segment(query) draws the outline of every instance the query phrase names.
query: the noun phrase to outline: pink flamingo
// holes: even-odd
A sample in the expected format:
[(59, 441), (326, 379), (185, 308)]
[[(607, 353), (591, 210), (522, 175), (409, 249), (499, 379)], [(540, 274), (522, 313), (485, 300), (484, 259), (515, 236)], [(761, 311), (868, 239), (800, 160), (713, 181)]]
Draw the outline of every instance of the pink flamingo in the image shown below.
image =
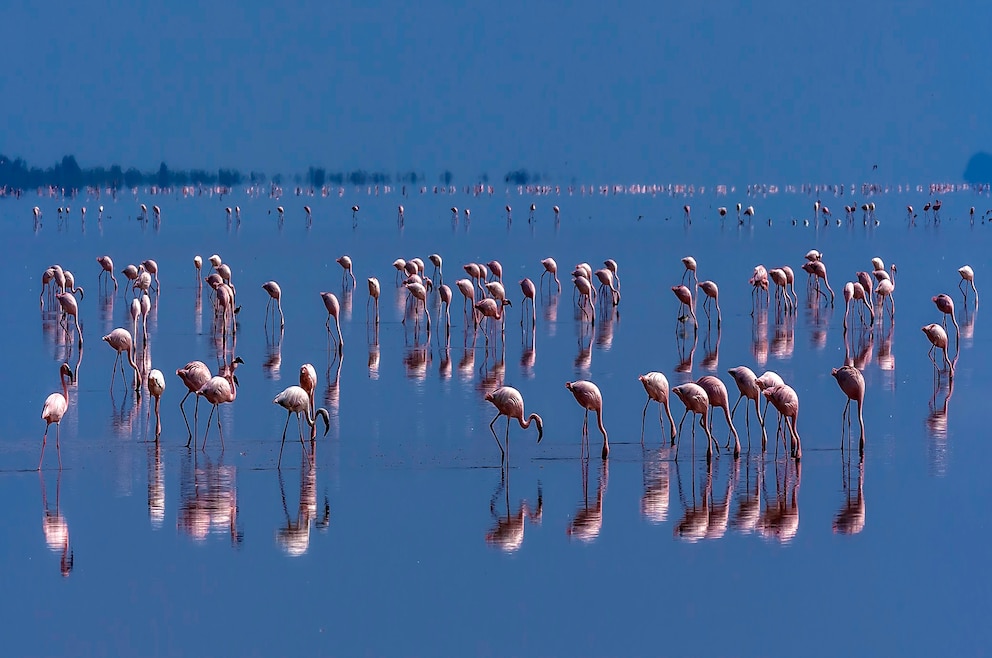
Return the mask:
[(810, 276), (814, 277), (814, 289), (817, 294), (822, 294), (826, 300), (826, 293), (822, 292), (819, 287), (819, 280), (822, 279), (830, 294), (830, 305), (833, 306), (834, 302), (834, 293), (828, 282), (826, 268), (825, 264), (820, 260), (808, 261), (802, 265), (802, 269), (807, 272)]
[(585, 414), (582, 433), (584, 445), (588, 439), (588, 415), (590, 410), (595, 411), (599, 429), (603, 436), (602, 459), (607, 459), (609, 452), (608, 436), (602, 420), (603, 398), (599, 388), (592, 381), (580, 380), (573, 382), (566, 382), (565, 387), (571, 391), (578, 404), (585, 409)]
[[(490, 402), (497, 408), (498, 412), (490, 424), (490, 428), (497, 443), (500, 448), (502, 459), (505, 459), (508, 448), (509, 429), (511, 420), (517, 420), (522, 429), (528, 429), (532, 421), (536, 423), (538, 434), (538, 444), (543, 439), (543, 420), (537, 413), (531, 413), (525, 420), (524, 403), (521, 393), (517, 389), (507, 386), (503, 386), (485, 395), (485, 399)], [(500, 416), (507, 416), (507, 422), (505, 439), (506, 451), (499, 441), (493, 426)]]
[(428, 260), (434, 265), (434, 272), (435, 278), (437, 278), (439, 283), (443, 284), (443, 272), (442, 267), (443, 261), (440, 255), (435, 253), (428, 256)]
[(497, 282), (502, 283), (502, 267), (501, 263), (497, 260), (491, 260), (487, 265), (489, 270)]
[(928, 354), (936, 369), (937, 365), (933, 353), (935, 348), (941, 349), (951, 377), (953, 377), (953, 366), (947, 355), (948, 338), (945, 330), (939, 324), (932, 323), (921, 328), (928, 338), (932, 345)]
[[(329, 430), (329, 414), (325, 408), (319, 408), (314, 412), (311, 407), (312, 397), (302, 386), (290, 386), (283, 390), (273, 399), (273, 403), (279, 405), (287, 410), (287, 418), (284, 428), (277, 464), (277, 468), (281, 466), (281, 457), (283, 450), (289, 421), (293, 413), (297, 414), (300, 433), (300, 442), (305, 454), (307, 450), (302, 427), (302, 419), (306, 421), (311, 430), (311, 435), (314, 436), (316, 431), (317, 418), (322, 418), (325, 423), (325, 437)], [(231, 389), (235, 389), (232, 383)]]
[(157, 292), (160, 286), (158, 276), (158, 266), (156, 261), (152, 259), (147, 259), (140, 264), (144, 269), (147, 272), (154, 277), (154, 283), (155, 285), (154, 290)]
[[(202, 281), (202, 265), (203, 261), (201, 255), (196, 255), (193, 260), (194, 264), (197, 281), (200, 282)], [(116, 280), (115, 282), (115, 290), (116, 288)]]
[(794, 310), (798, 305), (798, 296), (795, 290), (795, 275), (793, 269), (789, 266), (786, 265), (781, 268), (786, 275), (786, 279), (791, 291), (793, 301), (792, 305)]
[(118, 290), (118, 284), (114, 275), (113, 268), (114, 266), (113, 261), (109, 255), (99, 256), (96, 260), (102, 268), (98, 279), (104, 278), (107, 274), (111, 278), (114, 284), (115, 292)]
[(330, 336), (330, 318), (334, 318), (338, 336), (338, 351), (340, 352), (343, 348), (343, 337), (341, 332), (339, 319), (340, 305), (338, 299), (333, 293), (327, 292), (321, 292), (320, 295), (327, 311), (328, 315), (325, 325)]
[[(513, 305), (509, 299), (503, 299), (501, 304), (497, 303), (493, 298), (486, 298), (475, 304), (474, 308), (479, 314), (480, 318), (490, 318), (503, 324), (504, 316), (504, 307)], [(488, 344), (488, 332), (485, 332), (486, 341)]]
[[(719, 447), (712, 435), (708, 425), (709, 401), (706, 391), (697, 384), (690, 382), (675, 387), (671, 390), (685, 405), (685, 411), (680, 421), (678, 433), (679, 437), (676, 443), (676, 453), (675, 458), (677, 462), (682, 425), (688, 413), (692, 412), (694, 416), (693, 423), (696, 415), (700, 415), (700, 424), (707, 436), (707, 461), (712, 459), (714, 444), (719, 454)], [(694, 446), (694, 424), (692, 424), (692, 437)]]
[(442, 284), (439, 289), (440, 301), (444, 308), (445, 322), (445, 326), (446, 330), (450, 330), (450, 305), (452, 298), (452, 291), (450, 287), (445, 284)]
[[(727, 389), (723, 382), (717, 377), (710, 375), (699, 378), (696, 383), (706, 392), (710, 409), (720, 407), (724, 412), (727, 423), (735, 441), (734, 458), (737, 459), (740, 453), (740, 444), (739, 437), (733, 423), (729, 406), (729, 397)], [(712, 413), (709, 413), (709, 420), (710, 431), (712, 432)], [(729, 438), (727, 446), (729, 449)]]
[[(79, 347), (82, 348), (83, 344), (82, 336), (78, 319), (78, 305), (74, 296), (65, 292), (55, 294), (64, 314), (72, 317), (75, 325)], [(69, 332), (67, 327), (66, 333)]]
[(695, 284), (698, 284), (698, 279), (696, 274), (697, 268), (696, 260), (691, 256), (687, 256), (680, 259), (685, 268), (681, 282), (685, 284), (687, 276), (691, 274), (692, 279)]
[(417, 314), (417, 302), (422, 303), (426, 319), (426, 325), (428, 336), (429, 337), (431, 329), (431, 322), (429, 310), (427, 308), (427, 289), (423, 284), (415, 283), (407, 283), (405, 285), (408, 291), (415, 301), (414, 309), (414, 313)]
[[(112, 371), (112, 377), (111, 388), (113, 387), (114, 379), (116, 372), (116, 368), (121, 359), (122, 352), (126, 352), (128, 361), (134, 372), (134, 389), (140, 396), (140, 377), (137, 365), (134, 360), (133, 351), (133, 341), (130, 332), (123, 328), (116, 328), (109, 334), (101, 338), (106, 342), (118, 353)], [(122, 379), (124, 375), (123, 363), (121, 363)]]
[(63, 363), (60, 368), (60, 378), (63, 392), (50, 394), (45, 401), (41, 417), (46, 423), (46, 428), (43, 438), (41, 454), (37, 470), (41, 471), (48, 430), (52, 423), (56, 424), (57, 430), (56, 443), (60, 470), (62, 466), (60, 452), (60, 423), (68, 408), (69, 403), (68, 396), (68, 384), (74, 380), (74, 375), (68, 363)]
[(352, 259), (347, 255), (343, 255), (336, 259), (336, 261), (343, 269), (343, 285), (345, 284), (347, 276), (350, 276), (352, 280), (352, 285), (353, 289), (357, 282), (356, 278), (353, 272)]
[(776, 408), (781, 416), (785, 418), (787, 426), (792, 438), (792, 446), (791, 453), (797, 462), (801, 460), (802, 455), (801, 440), (797, 428), (797, 419), (799, 407), (799, 401), (797, 393), (789, 385), (777, 385), (766, 388), (762, 391), (767, 400)]
[[(579, 306), (584, 316), (589, 315), (591, 322), (595, 324), (594, 292), (590, 280), (583, 275), (579, 275), (573, 277), (573, 283), (579, 294)], [(588, 304), (589, 310), (585, 309)]]
[[(208, 366), (200, 361), (193, 361), (188, 363), (183, 367), (176, 370), (176, 375), (180, 377), (184, 384), (188, 389), (186, 394), (180, 403), (181, 412), (186, 422), (189, 435), (189, 439), (186, 447), (189, 447), (193, 434), (188, 422), (184, 409), (184, 403), (190, 394), (196, 393), (199, 389), (211, 379), (211, 373)], [(198, 404), (199, 396), (195, 396), (195, 423), (198, 413)], [(240, 356), (235, 360), (240, 362)]]
[(153, 369), (148, 373), (147, 384), (149, 394), (154, 398), (154, 410), (156, 421), (155, 437), (157, 441), (162, 429), (160, 415), (160, 400), (166, 386), (164, 375), (159, 369)]
[(561, 285), (557, 275), (558, 266), (555, 260), (549, 257), (542, 260), (541, 263), (544, 268), (541, 278), (541, 282), (543, 287), (543, 280), (545, 275), (551, 274), (554, 281), (557, 285), (559, 294), (561, 291)]
[(712, 298), (718, 314), (717, 328), (720, 329), (722, 318), (718, 299), (719, 291), (717, 284), (712, 281), (709, 280), (697, 283), (697, 285), (707, 297), (704, 301), (703, 308), (706, 313), (708, 321), (710, 318), (709, 303)]
[(642, 427), (641, 440), (643, 444), (645, 419), (647, 408), (652, 400), (659, 403), (659, 422), (663, 430), (664, 425), (662, 413), (666, 414), (670, 425), (671, 437), (671, 445), (675, 445), (676, 433), (674, 421), (670, 410), (669, 401), (670, 386), (666, 376), (662, 372), (652, 371), (638, 377), (643, 386), (648, 396), (642, 413)]
[(746, 398), (748, 402), (746, 403), (745, 415), (748, 437), (748, 445), (750, 450), (749, 409), (749, 402), (753, 400), (761, 431), (762, 441), (762, 451), (765, 450), (767, 440), (764, 423), (759, 404), (759, 400), (761, 396), (761, 390), (758, 385), (756, 374), (749, 368), (745, 366), (740, 366), (727, 370), (737, 385), (740, 394), (731, 412), (731, 419), (740, 401)]
[(284, 328), (284, 316), (281, 307), (281, 288), (276, 281), (271, 280), (262, 284), (262, 288), (268, 293), (269, 299), (267, 303), (265, 324), (267, 325), (268, 318), (270, 314), (270, 309), (273, 301), (275, 301), (280, 315), (280, 328)]
[(526, 303), (529, 299), (532, 319), (532, 326), (536, 326), (536, 316), (535, 307), (536, 287), (532, 280), (525, 278), (519, 281), (519, 283), (524, 298), (521, 304), (522, 311), (521, 322), (522, 327), (526, 307)]
[(959, 284), (959, 288), (964, 294), (965, 303), (967, 303), (967, 293), (964, 287), (965, 282), (969, 282), (975, 294), (975, 302), (977, 307), (978, 301), (978, 293), (974, 281), (974, 269), (969, 265), (965, 265), (957, 270), (961, 277), (961, 281)]
[(767, 303), (768, 283), (769, 273), (763, 265), (759, 264), (754, 270), (749, 282), (752, 286), (752, 300), (753, 306), (760, 303), (760, 292), (764, 291), (766, 294), (766, 301)]
[(475, 285), (468, 279), (460, 279), (456, 281), (456, 286), (463, 295), (463, 316), (465, 312), (467, 303), (471, 303), (473, 310), (473, 320), (475, 317), (475, 312), (474, 308), (475, 304)]
[(942, 313), (942, 325), (946, 328), (946, 318), (949, 314), (956, 331), (955, 340), (956, 350), (959, 340), (960, 330), (955, 316), (953, 300), (947, 294), (940, 294), (932, 297), (932, 301), (936, 306), (938, 310)]
[[(862, 410), (866, 388), (864, 378), (860, 370), (850, 365), (846, 365), (840, 368), (832, 368), (831, 373), (848, 399), (842, 417), (848, 415), (851, 401), (857, 401), (860, 427), (860, 437), (859, 450), (862, 457), (864, 453), (865, 437), (865, 431)], [(843, 438), (840, 446), (843, 450)]]
[[(222, 404), (235, 402), (237, 394), (237, 379), (231, 371), (225, 376), (215, 376), (210, 379), (197, 391), (196, 395), (204, 397), (212, 406), (207, 422), (203, 443), (201, 449), (205, 449), (206, 439), (209, 432), (210, 422), (214, 412)], [(218, 428), (223, 449), (224, 443), (220, 414), (218, 411)]]
[(379, 325), (379, 311), (378, 306), (381, 289), (378, 279), (374, 277), (369, 277), (367, 280), (369, 293), (369, 297), (367, 303), (367, 317), (368, 315), (368, 308), (369, 302), (374, 302), (374, 321), (375, 325)]
[(606, 259), (604, 262), (604, 266), (611, 272), (615, 281), (618, 292), (619, 291), (620, 285), (620, 281), (618, 273), (618, 265), (616, 261), (612, 259)]
[(692, 320), (694, 329), (698, 329), (698, 323), (693, 308), (693, 304), (692, 295), (689, 288), (683, 284), (678, 286), (672, 286), (671, 289), (680, 302), (678, 313), (678, 319), (680, 323), (683, 319), (683, 309), (687, 308), (689, 312), (689, 316)]
[(792, 302), (791, 298), (788, 294), (788, 279), (783, 269), (779, 268), (774, 268), (768, 271), (768, 275), (775, 287), (775, 292), (776, 304), (780, 311), (783, 304), (783, 296), (784, 302), (785, 311), (788, 312), (792, 309)]

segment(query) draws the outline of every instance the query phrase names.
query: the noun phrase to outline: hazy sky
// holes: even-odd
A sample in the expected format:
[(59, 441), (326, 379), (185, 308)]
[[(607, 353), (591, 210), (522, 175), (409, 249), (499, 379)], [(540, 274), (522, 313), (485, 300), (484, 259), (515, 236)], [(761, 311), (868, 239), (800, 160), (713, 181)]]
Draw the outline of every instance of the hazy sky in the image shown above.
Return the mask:
[(879, 165), (877, 179), (896, 183), (960, 179), (968, 158), (977, 150), (992, 150), (992, 71), (986, 45), (992, 5), (973, 2), (702, 2), (436, 2), (264, 2), (241, 1), (131, 3), (124, 1), (53, 4), (8, 0), (0, 23), (2, 152), (45, 167), (69, 152), (84, 166), (115, 163), (154, 170), (163, 159), (173, 168), (224, 167), (290, 173), (314, 164), (332, 169), (420, 170), (433, 179), (447, 167), (459, 183), (525, 166), (563, 180), (729, 182), (862, 181)]

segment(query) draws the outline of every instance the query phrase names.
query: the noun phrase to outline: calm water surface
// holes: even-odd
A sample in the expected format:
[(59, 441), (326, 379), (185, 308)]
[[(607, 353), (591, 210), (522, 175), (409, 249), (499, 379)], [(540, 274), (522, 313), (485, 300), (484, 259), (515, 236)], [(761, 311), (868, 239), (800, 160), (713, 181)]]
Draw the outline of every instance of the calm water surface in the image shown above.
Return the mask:
[[(796, 195), (766, 202), (751, 228), (719, 223), (709, 204), (696, 200), (692, 229), (683, 227), (681, 201), (668, 198), (537, 199), (539, 222), (529, 225), (523, 199), (508, 229), (502, 199), (420, 196), (406, 200), (406, 226), (396, 227), (396, 197), (109, 199), (102, 223), (91, 200), (84, 233), (75, 200), (70, 222), (60, 229), (54, 200), (29, 199), (0, 204), (0, 228), (8, 253), (0, 265), (6, 292), (0, 312), (7, 344), (0, 430), (0, 494), (6, 502), (0, 549), (6, 574), (0, 603), (10, 655), (542, 654), (547, 655), (982, 653), (988, 646), (987, 506), (992, 491), (986, 463), (990, 344), (972, 304), (963, 315), (957, 267), (971, 263), (982, 291), (992, 226), (968, 223), (965, 208), (946, 207), (942, 226), (906, 229), (902, 208), (926, 199), (885, 197), (880, 226), (792, 226), (812, 202)], [(726, 369), (739, 365), (778, 371), (801, 397), (802, 465), (760, 450), (754, 421), (749, 452), (742, 407), (734, 417), (745, 447), (739, 462), (725, 452), (708, 467), (702, 432), (692, 448), (687, 420), (677, 464), (651, 405), (641, 443), (642, 373), (660, 369), (674, 385), (716, 373), (738, 395)], [(429, 343), (401, 321), (405, 295), (394, 289), (392, 260), (437, 253), (445, 258), (444, 281), (453, 284), (465, 262), (501, 261), (510, 296), (504, 343), (474, 340), (456, 289), (448, 346), (436, 318)], [(99, 338), (117, 326), (130, 327), (129, 296), (98, 291), (96, 256), (111, 254), (117, 267), (156, 258), (163, 287), (149, 316), (149, 341), (140, 359), (166, 373), (160, 442), (155, 444), (148, 392), (139, 399), (111, 376), (115, 353)], [(867, 448), (863, 465), (841, 449), (844, 398), (829, 371), (845, 362), (842, 288), (875, 255), (898, 265), (896, 322), (848, 334), (850, 356), (865, 372)], [(793, 318), (751, 314), (749, 278), (754, 265), (799, 267), (813, 247), (822, 250), (837, 300), (833, 309), (803, 305)], [(238, 398), (220, 409), (226, 449), (212, 426), (205, 450), (188, 450), (177, 368), (196, 358), (216, 369), (224, 353), (241, 355)], [(310, 467), (291, 422), (281, 469), (276, 467), (285, 412), (271, 402), (308, 361), (318, 369), (318, 403), (328, 409), (332, 424)], [(217, 253), (231, 265), (241, 307), (234, 346), (213, 338), (210, 295), (199, 292), (191, 257)], [(674, 295), (688, 253), (721, 288), (723, 324), (678, 335)], [(581, 260), (598, 267), (606, 257), (619, 261), (622, 297), (618, 316), (601, 315), (592, 329), (575, 309), (568, 273)], [(505, 473), (488, 425), (495, 412), (483, 394), (502, 383), (521, 389), (528, 409), (544, 416), (545, 436), (511, 427), (509, 466)], [(84, 349), (64, 339), (49, 301), (39, 310), (40, 274), (57, 261), (87, 290), (80, 307)], [(958, 305), (962, 334), (953, 384), (934, 373), (921, 325), (941, 320), (929, 297), (947, 291)], [(79, 374), (62, 427), (61, 471), (50, 439), (42, 472), (35, 472), (44, 425), (38, 415), (65, 359)], [(590, 436), (592, 459), (580, 459), (582, 412), (563, 384), (589, 378), (602, 388), (612, 453), (602, 461), (595, 427)], [(558, 260), (563, 293), (539, 299), (536, 332), (521, 331), (519, 278), (539, 279), (547, 255)], [(342, 300), (343, 358), (329, 348), (320, 291), (334, 291)], [(282, 335), (264, 326), (267, 279), (281, 283), (286, 324)], [(383, 282), (378, 335), (366, 324), (367, 276)], [(140, 200), (164, 208), (160, 229), (134, 220)], [(344, 292), (337, 255), (354, 259), (358, 289)], [(472, 205), (472, 224), (450, 222), (451, 205)], [(223, 207), (241, 205), (243, 224), (228, 228)], [(32, 232), (30, 208), (38, 202), (44, 212), (42, 229)], [(201, 442), (209, 405), (201, 404), (197, 432)], [(729, 431), (718, 417), (713, 430), (723, 444)], [(563, 206), (559, 228), (549, 216), (552, 203)], [(305, 228), (303, 204), (313, 206), (314, 226)], [(363, 205), (353, 230), (350, 205)], [(280, 230), (274, 208), (288, 209)], [(676, 422), (684, 407), (672, 396)]]

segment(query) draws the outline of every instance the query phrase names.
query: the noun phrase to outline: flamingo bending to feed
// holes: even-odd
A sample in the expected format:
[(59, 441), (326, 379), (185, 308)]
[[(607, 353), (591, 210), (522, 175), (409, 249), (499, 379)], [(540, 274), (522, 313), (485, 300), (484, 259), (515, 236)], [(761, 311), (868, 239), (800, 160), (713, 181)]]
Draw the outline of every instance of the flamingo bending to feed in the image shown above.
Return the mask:
[(46, 423), (46, 428), (43, 438), (42, 450), (37, 470), (41, 470), (48, 431), (51, 424), (55, 423), (57, 428), (56, 443), (60, 470), (62, 466), (60, 452), (60, 422), (68, 408), (68, 383), (73, 383), (74, 375), (68, 363), (63, 363), (60, 368), (60, 378), (62, 386), (62, 393), (56, 392), (51, 394), (46, 398), (41, 417)]
[[(531, 413), (525, 420), (524, 403), (521, 393), (517, 389), (507, 386), (503, 386), (485, 395), (485, 399), (490, 402), (497, 408), (498, 412), (490, 424), (490, 428), (497, 443), (500, 448), (502, 458), (505, 459), (508, 442), (510, 420), (516, 420), (523, 429), (528, 429), (533, 421), (537, 425), (538, 435), (537, 443), (540, 443), (543, 436), (543, 420), (537, 413)], [(506, 450), (499, 441), (493, 426), (500, 416), (507, 416), (507, 422), (505, 439)]]
[(595, 411), (599, 429), (603, 435), (602, 458), (607, 459), (609, 452), (608, 436), (602, 420), (603, 399), (600, 390), (593, 382), (583, 380), (572, 382), (566, 382), (565, 387), (571, 391), (577, 403), (585, 409), (585, 413), (583, 425), (583, 443), (588, 442), (588, 415), (590, 410)]

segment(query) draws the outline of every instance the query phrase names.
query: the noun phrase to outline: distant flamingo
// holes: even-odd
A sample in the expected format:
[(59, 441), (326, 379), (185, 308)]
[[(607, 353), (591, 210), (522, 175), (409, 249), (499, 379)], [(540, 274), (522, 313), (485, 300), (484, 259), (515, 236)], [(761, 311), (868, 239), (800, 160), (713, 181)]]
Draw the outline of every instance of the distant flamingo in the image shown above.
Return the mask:
[(571, 391), (576, 401), (585, 411), (582, 434), (584, 444), (588, 439), (588, 415), (590, 410), (595, 411), (599, 429), (603, 436), (602, 459), (607, 459), (609, 452), (608, 436), (602, 420), (603, 400), (600, 390), (592, 381), (580, 380), (573, 382), (566, 382), (565, 387)]
[(283, 450), (289, 421), (293, 413), (297, 414), (300, 431), (300, 442), (304, 452), (307, 452), (302, 428), (301, 419), (305, 420), (313, 432), (315, 432), (317, 418), (322, 418), (325, 423), (325, 437), (329, 430), (329, 414), (325, 408), (319, 408), (315, 412), (311, 410), (311, 396), (301, 386), (289, 386), (273, 399), (273, 403), (279, 405), (287, 410), (287, 418), (284, 428), (277, 464), (277, 468), (281, 466), (281, 457)]
[(956, 350), (959, 342), (960, 330), (955, 316), (953, 300), (947, 294), (940, 294), (932, 297), (932, 301), (943, 315), (942, 318), (942, 323), (946, 328), (946, 316), (949, 314), (956, 331), (955, 339)]
[[(850, 365), (846, 365), (840, 368), (832, 368), (831, 373), (848, 399), (844, 411), (844, 417), (848, 414), (851, 401), (857, 401), (860, 427), (860, 436), (859, 451), (863, 457), (865, 442), (865, 431), (862, 410), (865, 393), (865, 382), (861, 371)], [(843, 450), (843, 438), (842, 438), (841, 446)]]
[(754, 207), (749, 205), (744, 211), (744, 216), (748, 217), (748, 221), (750, 224), (753, 219), (755, 212)]
[(360, 209), (360, 207), (356, 204), (351, 207), (352, 213), (353, 224), (353, 228), (357, 226), (357, 215)]
[(41, 470), (44, 452), (47, 441), (47, 432), (52, 423), (56, 424), (57, 430), (56, 443), (60, 470), (62, 466), (60, 452), (60, 423), (68, 408), (69, 403), (68, 396), (68, 383), (72, 383), (74, 376), (68, 363), (63, 363), (60, 368), (60, 378), (62, 386), (62, 393), (52, 393), (47, 397), (43, 407), (41, 418), (46, 421), (46, 428), (43, 438), (42, 450), (37, 470)]
[(948, 338), (945, 330), (938, 324), (932, 323), (921, 328), (928, 338), (932, 345), (928, 354), (936, 369), (937, 365), (933, 355), (934, 349), (937, 348), (941, 349), (951, 377), (953, 377), (953, 366), (948, 357), (947, 351), (948, 345)]
[(154, 411), (156, 422), (155, 436), (157, 442), (162, 430), (160, 415), (160, 399), (165, 389), (166, 385), (165, 379), (163, 373), (157, 369), (153, 369), (148, 373), (147, 383), (149, 394), (154, 398)]
[(554, 205), (552, 209), (554, 214), (555, 220), (557, 222), (559, 221), (560, 209), (558, 205)]
[(974, 281), (974, 269), (969, 265), (965, 265), (957, 270), (961, 277), (961, 281), (959, 284), (959, 289), (961, 289), (964, 295), (965, 303), (967, 303), (967, 293), (964, 287), (965, 282), (969, 282), (975, 294), (975, 302), (977, 307), (978, 301), (978, 293)]
[[(757, 377), (751, 369), (745, 366), (740, 366), (727, 370), (737, 385), (740, 394), (731, 412), (731, 419), (740, 401), (746, 398), (749, 402), (753, 401), (761, 430), (762, 444), (762, 451), (765, 450), (767, 440), (764, 423), (759, 404), (761, 396), (761, 390), (757, 383)], [(748, 446), (750, 451), (749, 412), (749, 403), (746, 402), (745, 415), (748, 437)]]
[(284, 316), (281, 307), (281, 288), (276, 281), (272, 280), (262, 283), (262, 288), (268, 293), (269, 299), (267, 302), (265, 323), (266, 327), (270, 313), (270, 309), (274, 300), (276, 302), (276, 306), (280, 316), (280, 328), (284, 328)]
[(368, 302), (374, 302), (374, 321), (375, 325), (379, 325), (379, 315), (378, 302), (381, 290), (380, 284), (377, 278), (373, 277), (369, 277), (367, 280), (369, 293), (369, 297), (367, 303), (367, 316), (368, 314)]
[(109, 255), (97, 257), (97, 261), (100, 265), (102, 269), (98, 278), (102, 278), (108, 273), (113, 282), (115, 291), (116, 292), (118, 288), (118, 284), (114, 275), (113, 268), (114, 266), (113, 261)]
[(333, 315), (338, 335), (338, 351), (340, 352), (343, 348), (343, 339), (340, 327), (339, 317), (340, 305), (337, 298), (333, 293), (327, 292), (321, 292), (320, 295), (327, 311), (328, 315), (325, 325), (330, 335), (330, 320)]
[(546, 274), (551, 274), (558, 288), (558, 292), (561, 293), (561, 285), (557, 275), (557, 271), (558, 269), (557, 264), (554, 259), (549, 257), (542, 260), (541, 263), (545, 270), (542, 274), (541, 279), (542, 287), (543, 285), (543, 279)]
[(797, 420), (799, 405), (798, 396), (794, 389), (786, 385), (777, 385), (766, 388), (762, 391), (767, 400), (775, 407), (781, 416), (785, 418), (787, 426), (792, 437), (792, 445), (791, 454), (797, 462), (801, 460), (802, 455), (801, 440), (797, 428)]
[(652, 371), (638, 377), (648, 396), (642, 414), (642, 427), (641, 440), (643, 444), (645, 419), (647, 408), (652, 400), (659, 403), (659, 422), (663, 430), (664, 425), (662, 413), (666, 414), (670, 425), (671, 437), (671, 445), (675, 445), (676, 430), (673, 418), (670, 410), (669, 401), (670, 386), (667, 378), (662, 372)]
[(719, 303), (719, 290), (717, 284), (712, 281), (709, 280), (697, 283), (697, 287), (701, 289), (706, 296), (704, 301), (703, 308), (706, 313), (708, 321), (710, 317), (709, 304), (711, 298), (715, 304), (718, 315), (717, 327), (720, 328), (722, 319)]
[(311, 227), (312, 223), (312, 214), (311, 209), (308, 204), (303, 207), (306, 217), (306, 225)]
[[(524, 403), (521, 393), (517, 389), (507, 386), (503, 386), (485, 395), (485, 399), (490, 402), (497, 408), (498, 412), (490, 424), (490, 428), (497, 443), (500, 448), (502, 458), (505, 459), (508, 448), (508, 441), (510, 421), (517, 420), (522, 429), (528, 429), (533, 421), (537, 424), (538, 436), (537, 443), (540, 443), (543, 436), (543, 420), (537, 413), (531, 413), (525, 420)], [(507, 416), (507, 422), (505, 439), (506, 450), (499, 441), (493, 426), (500, 416)]]
[[(122, 352), (126, 352), (128, 361), (134, 372), (133, 386), (136, 392), (140, 393), (140, 377), (137, 365), (134, 360), (133, 351), (133, 342), (131, 334), (127, 329), (121, 328), (116, 328), (109, 334), (101, 338), (118, 353), (112, 371), (112, 377), (111, 388), (113, 387), (114, 379), (118, 363), (121, 362), (121, 356)], [(121, 363), (122, 378), (124, 376), (123, 362)]]
[(397, 221), (401, 223), (403, 223), (404, 219), (404, 212), (405, 210), (403, 205), (398, 205), (397, 210)]
[[(735, 440), (734, 457), (736, 460), (740, 454), (740, 443), (738, 434), (732, 420), (729, 404), (729, 397), (727, 389), (723, 382), (717, 377), (710, 375), (699, 378), (696, 383), (706, 392), (711, 410), (714, 408), (722, 408), (724, 412), (726, 421)], [(710, 413), (709, 418), (710, 431), (712, 432), (712, 413)], [(729, 447), (729, 439), (726, 447)]]
[(687, 204), (683, 206), (684, 216), (684, 220), (687, 225), (691, 225), (691, 206)]
[(512, 209), (511, 207), (508, 203), (505, 207), (505, 208), (507, 219), (508, 224), (512, 223)]
[(352, 287), (356, 286), (357, 281), (353, 272), (352, 263), (352, 259), (347, 255), (343, 255), (335, 260), (343, 269), (343, 286), (346, 280), (345, 278), (350, 275), (352, 280)]
[[(712, 459), (714, 444), (719, 452), (719, 446), (711, 434), (708, 423), (709, 403), (706, 391), (697, 384), (690, 382), (674, 387), (672, 391), (682, 402), (686, 408), (679, 424), (678, 437), (675, 458), (677, 462), (680, 442), (680, 436), (682, 425), (687, 415), (691, 412), (694, 416), (693, 423), (696, 415), (700, 415), (700, 425), (703, 429), (707, 437), (707, 449), (706, 456), (708, 461)], [(694, 445), (694, 423), (692, 425), (692, 436)]]

